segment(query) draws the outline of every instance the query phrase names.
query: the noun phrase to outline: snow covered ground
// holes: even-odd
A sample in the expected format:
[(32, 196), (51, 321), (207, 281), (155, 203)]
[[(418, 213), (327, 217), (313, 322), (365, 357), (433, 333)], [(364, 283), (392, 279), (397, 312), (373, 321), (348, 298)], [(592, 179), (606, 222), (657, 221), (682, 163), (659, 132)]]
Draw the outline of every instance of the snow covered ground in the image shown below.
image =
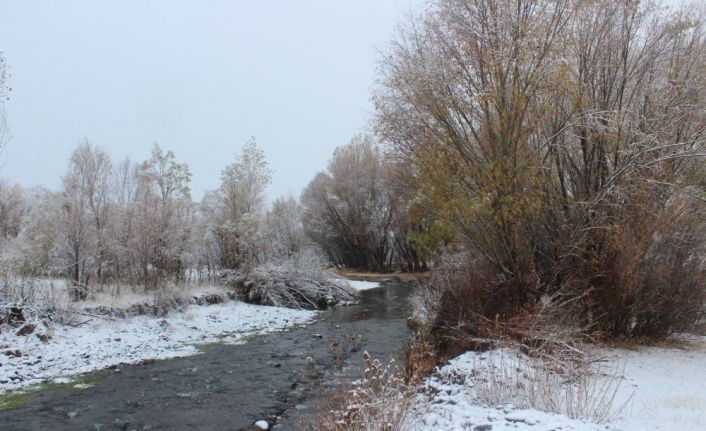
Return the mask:
[(374, 281), (370, 281), (354, 280), (346, 278), (340, 277), (332, 277), (337, 281), (342, 281), (348, 284), (354, 289), (358, 291), (366, 290), (375, 288), (380, 287), (380, 282)]
[(635, 431), (652, 430), (706, 430), (706, 339), (697, 339), (684, 348), (642, 347), (636, 350), (606, 349), (599, 351), (608, 361), (608, 365), (620, 369), (623, 377), (613, 401), (613, 407), (617, 414), (606, 423), (598, 424), (569, 418), (563, 414), (548, 413), (532, 409), (521, 409), (509, 404), (487, 407), (478, 404), (474, 385), (473, 369), (482, 370), (483, 354), (468, 352), (454, 359), (425, 381), (427, 392), (433, 394), (428, 405), (419, 414), (419, 425), (414, 428), (425, 431), (438, 430), (533, 430), (563, 430), (586, 431), (609, 430)]
[(17, 330), (0, 333), (0, 393), (33, 385), (52, 379), (91, 371), (122, 363), (136, 363), (146, 359), (164, 359), (198, 353), (197, 344), (213, 342), (238, 343), (250, 335), (282, 330), (290, 326), (304, 323), (315, 317), (317, 312), (255, 305), (234, 301), (214, 305), (189, 307), (184, 312), (174, 313), (164, 318), (145, 316), (114, 320), (86, 317), (86, 322), (76, 327), (56, 325), (46, 331), (52, 338), (47, 342), (42, 342), (34, 333), (24, 336), (16, 336)]

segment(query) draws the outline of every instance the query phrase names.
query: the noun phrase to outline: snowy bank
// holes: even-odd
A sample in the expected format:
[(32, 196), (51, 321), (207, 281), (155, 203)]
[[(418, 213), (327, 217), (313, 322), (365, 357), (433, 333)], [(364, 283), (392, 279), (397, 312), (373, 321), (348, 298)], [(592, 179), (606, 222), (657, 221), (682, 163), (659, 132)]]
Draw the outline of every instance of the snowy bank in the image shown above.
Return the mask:
[(342, 283), (346, 284), (352, 288), (357, 291), (367, 290), (380, 287), (380, 282), (375, 281), (371, 281), (355, 280), (337, 276), (335, 277), (331, 277), (331, 280), (338, 283)]
[(605, 367), (621, 370), (622, 378), (612, 403), (616, 415), (605, 423), (599, 424), (570, 418), (565, 415), (518, 407), (508, 404), (486, 407), (479, 403), (476, 385), (479, 377), (487, 379), (484, 362), (488, 361), (487, 354), (468, 352), (452, 360), (424, 381), (424, 395), (420, 395), (419, 405), (425, 405), (425, 409), (417, 413), (420, 430), (524, 430), (566, 430), (583, 431), (606, 430), (637, 431), (648, 430), (706, 430), (706, 390), (702, 384), (706, 379), (706, 339), (700, 339), (683, 349), (672, 348), (642, 347), (635, 351), (620, 349), (601, 349), (600, 354), (606, 357)]
[(17, 336), (16, 331), (0, 333), (0, 393), (41, 383), (50, 379), (93, 371), (122, 363), (138, 363), (146, 359), (165, 359), (199, 353), (196, 344), (213, 342), (240, 343), (247, 336), (282, 330), (293, 325), (305, 323), (316, 316), (317, 312), (248, 304), (236, 301), (206, 306), (192, 306), (180, 313), (175, 313), (164, 318), (141, 316), (125, 319), (86, 318), (86, 322), (76, 327), (55, 325), (46, 332), (52, 338), (47, 342), (43, 342), (34, 334)]
[(375, 288), (380, 287), (380, 283), (378, 282), (369, 281), (355, 280), (347, 280), (348, 284), (356, 290), (360, 291), (362, 290), (366, 290)]

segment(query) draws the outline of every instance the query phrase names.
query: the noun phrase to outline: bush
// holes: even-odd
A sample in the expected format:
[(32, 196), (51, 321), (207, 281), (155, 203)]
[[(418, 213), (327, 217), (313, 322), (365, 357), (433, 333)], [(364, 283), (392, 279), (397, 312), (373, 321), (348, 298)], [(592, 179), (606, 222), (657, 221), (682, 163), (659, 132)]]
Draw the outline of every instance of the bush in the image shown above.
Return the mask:
[[(412, 385), (407, 384), (401, 372), (397, 370), (392, 362), (386, 365), (371, 356), (368, 352), (363, 352), (363, 364), (364, 368), (361, 379), (352, 382), (349, 388), (343, 390), (328, 403), (324, 404), (312, 422), (304, 424), (304, 429), (316, 429), (328, 431), (405, 431), (414, 429), (416, 418), (411, 409), (413, 403), (416, 387)], [(419, 411), (421, 406), (414, 406)]]

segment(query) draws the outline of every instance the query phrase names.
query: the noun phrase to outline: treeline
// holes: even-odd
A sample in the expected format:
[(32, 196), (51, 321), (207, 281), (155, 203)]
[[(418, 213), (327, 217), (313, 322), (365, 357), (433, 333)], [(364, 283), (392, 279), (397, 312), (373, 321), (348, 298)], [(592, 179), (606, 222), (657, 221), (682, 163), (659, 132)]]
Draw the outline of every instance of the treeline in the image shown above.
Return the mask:
[(215, 279), (228, 270), (247, 273), (266, 264), (280, 265), (287, 260), (290, 267), (303, 252), (321, 255), (332, 265), (372, 271), (421, 271), (427, 269), (427, 251), (414, 245), (423, 243), (422, 226), (409, 218), (411, 194), (414, 190), (409, 164), (397, 162), (386, 156), (372, 138), (361, 135), (335, 151), (327, 172), (320, 173), (303, 193), (301, 205), (295, 197), (281, 197), (266, 206), (265, 191), (272, 175), (262, 151), (252, 139), (221, 173), (221, 187), (205, 194), (199, 203), (192, 199), (190, 189), (191, 174), (187, 164), (178, 161), (175, 154), (155, 145), (148, 160), (136, 164), (127, 159), (116, 163), (105, 150), (84, 140), (72, 153), (59, 190), (54, 191), (42, 188), (26, 189), (0, 180), (0, 256), (3, 266), (29, 276), (57, 276), (72, 279), (75, 300), (84, 299), (90, 286), (121, 283), (155, 289), (166, 284)]
[[(174, 154), (155, 145), (150, 159), (138, 164), (127, 160), (115, 164), (108, 153), (86, 141), (73, 151), (60, 191), (52, 191), (40, 188), (28, 190), (4, 182), (0, 183), (0, 238), (3, 264), (27, 275), (49, 275), (70, 277), (78, 287), (119, 281), (154, 289), (167, 281), (178, 283), (186, 279), (204, 279), (216, 276), (219, 269), (246, 270), (269, 260), (283, 258), (300, 252), (305, 244), (297, 202), (292, 198), (279, 198), (266, 210), (264, 203), (264, 192), (271, 175), (262, 150), (251, 140), (231, 164), (222, 170), (220, 189), (207, 193), (201, 202), (193, 202), (189, 187), (191, 175), (187, 164), (178, 162)], [(77, 288), (75, 294), (81, 300), (87, 289)]]

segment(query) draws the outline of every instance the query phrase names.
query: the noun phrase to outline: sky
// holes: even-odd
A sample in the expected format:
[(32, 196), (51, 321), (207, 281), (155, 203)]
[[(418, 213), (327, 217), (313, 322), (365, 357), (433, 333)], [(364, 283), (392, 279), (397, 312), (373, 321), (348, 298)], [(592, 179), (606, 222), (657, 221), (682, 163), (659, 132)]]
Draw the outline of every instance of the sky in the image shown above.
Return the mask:
[(195, 199), (220, 185), (220, 173), (251, 136), (256, 138), (274, 171), (268, 199), (290, 193), (297, 196), (317, 172), (324, 169), (335, 147), (346, 144), (356, 132), (367, 131), (374, 109), (370, 100), (379, 53), (393, 36), (395, 25), (422, 5), (425, 0), (312, 0), (224, 1), (131, 0), (111, 1), (78, 0), (0, 0), (0, 49), (9, 65), (11, 96), (5, 107), (11, 138), (0, 157), (0, 176), (28, 187), (38, 185), (58, 189), (72, 151), (83, 138), (107, 150), (116, 162), (127, 157), (138, 162), (147, 159), (154, 143), (174, 152), (178, 161), (188, 163), (193, 174), (192, 189)]

